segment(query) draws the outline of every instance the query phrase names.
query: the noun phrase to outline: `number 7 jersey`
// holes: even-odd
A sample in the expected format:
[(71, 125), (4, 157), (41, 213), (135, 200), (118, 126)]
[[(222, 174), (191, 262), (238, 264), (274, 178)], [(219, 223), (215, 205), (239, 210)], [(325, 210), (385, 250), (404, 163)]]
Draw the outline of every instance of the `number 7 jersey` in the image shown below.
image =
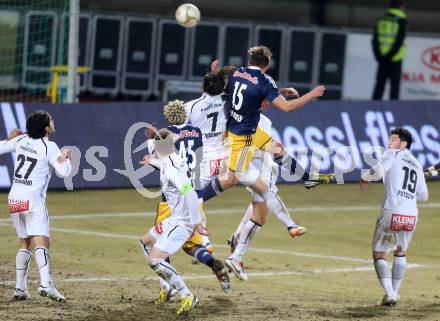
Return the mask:
[(222, 149), (224, 144), (223, 139), (223, 134), (225, 133), (227, 120), (226, 117), (223, 98), (221, 95), (211, 96), (207, 94), (203, 94), (200, 98), (187, 102), (185, 105), (187, 117), (186, 118), (186, 123), (189, 123), (200, 129), (202, 133), (203, 145), (205, 152), (208, 152)]
[(384, 200), (382, 209), (385, 214), (399, 214), (418, 215), (417, 200), (426, 201), (428, 197), (428, 191), (422, 167), (414, 156), (407, 150), (399, 150), (387, 149), (384, 159), (380, 162), (383, 167), (384, 173), (383, 180), (385, 191)]

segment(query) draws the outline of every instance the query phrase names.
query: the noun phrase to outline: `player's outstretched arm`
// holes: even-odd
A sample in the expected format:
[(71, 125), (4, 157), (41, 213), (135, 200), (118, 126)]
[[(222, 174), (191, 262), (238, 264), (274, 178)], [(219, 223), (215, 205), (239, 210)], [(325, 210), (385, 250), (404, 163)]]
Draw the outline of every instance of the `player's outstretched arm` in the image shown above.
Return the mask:
[(148, 154), (143, 157), (143, 158), (139, 163), (144, 166), (152, 166), (154, 169), (159, 170), (161, 169), (161, 164), (159, 159), (153, 154)]
[(300, 96), (297, 90), (291, 87), (286, 87), (288, 88), (280, 88), (278, 91), (281, 95), (289, 97), (298, 97)]
[(0, 155), (3, 154), (13, 152), (19, 139), (23, 137), (22, 134), (21, 130), (17, 129), (13, 129), (15, 130), (12, 130), (7, 139), (3, 141), (0, 141)]
[(432, 177), (439, 176), (440, 172), (440, 163), (437, 163), (437, 164), (430, 166), (424, 171), (424, 174), (426, 178), (430, 178)]
[(272, 101), (273, 106), (285, 112), (292, 112), (297, 110), (301, 108), (314, 99), (323, 96), (325, 90), (324, 86), (321, 85), (316, 87), (309, 92), (299, 98), (287, 101), (282, 95), (280, 95)]

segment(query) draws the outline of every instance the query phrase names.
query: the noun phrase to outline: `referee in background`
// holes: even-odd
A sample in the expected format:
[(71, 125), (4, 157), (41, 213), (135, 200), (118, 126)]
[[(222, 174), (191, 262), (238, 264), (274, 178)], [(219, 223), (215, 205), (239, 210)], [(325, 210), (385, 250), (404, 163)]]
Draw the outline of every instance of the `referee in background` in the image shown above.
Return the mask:
[(372, 99), (381, 101), (387, 79), (390, 79), (391, 88), (390, 95), (390, 99), (395, 100), (399, 99), (400, 84), (402, 71), (402, 62), (406, 55), (406, 50), (405, 41), (407, 30), (407, 19), (405, 11), (405, 6), (403, 0), (391, 0), (390, 7), (386, 13), (377, 22), (374, 32), (372, 44), (375, 57), (378, 63), (378, 67), (376, 77), (376, 82)]

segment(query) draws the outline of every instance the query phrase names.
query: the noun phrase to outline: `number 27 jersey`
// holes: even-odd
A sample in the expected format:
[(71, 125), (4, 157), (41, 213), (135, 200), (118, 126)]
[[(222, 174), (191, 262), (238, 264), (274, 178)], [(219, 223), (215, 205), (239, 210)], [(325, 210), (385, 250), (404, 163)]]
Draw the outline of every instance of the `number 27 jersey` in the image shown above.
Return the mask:
[(37, 139), (33, 139), (25, 135), (19, 136), (8, 142), (11, 147), (8, 151), (16, 153), (15, 157), (16, 159), (14, 167), (13, 183), (9, 195), (9, 200), (25, 200), (30, 201), (32, 207), (32, 202), (44, 202), (48, 185), (54, 166), (55, 166), (62, 176), (67, 176), (71, 170), (71, 162), (66, 160), (64, 164), (58, 164), (58, 160), (61, 156), (61, 152), (56, 143), (50, 141), (46, 138)]

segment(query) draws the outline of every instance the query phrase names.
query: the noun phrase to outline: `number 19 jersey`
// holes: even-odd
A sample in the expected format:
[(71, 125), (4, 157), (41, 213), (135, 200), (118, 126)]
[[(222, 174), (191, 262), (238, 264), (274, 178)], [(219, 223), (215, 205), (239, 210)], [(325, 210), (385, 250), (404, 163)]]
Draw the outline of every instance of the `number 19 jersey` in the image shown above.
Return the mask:
[(428, 192), (422, 167), (414, 156), (407, 150), (400, 150), (388, 149), (385, 154), (384, 158), (381, 162), (384, 172), (383, 180), (385, 192), (382, 210), (384, 214), (395, 214), (418, 215), (417, 200), (427, 200)]

